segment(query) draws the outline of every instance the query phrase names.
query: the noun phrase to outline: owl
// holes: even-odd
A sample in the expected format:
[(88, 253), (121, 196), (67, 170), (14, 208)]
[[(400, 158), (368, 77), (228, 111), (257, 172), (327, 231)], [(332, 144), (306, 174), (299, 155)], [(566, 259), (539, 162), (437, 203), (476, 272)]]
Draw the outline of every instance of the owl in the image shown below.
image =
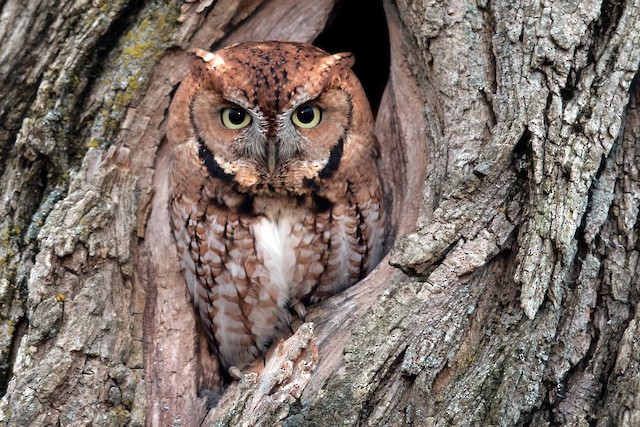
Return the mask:
[(365, 93), (351, 69), (353, 60), (350, 54), (331, 54), (307, 44), (278, 42), (236, 44), (213, 53), (201, 50), (193, 51), (190, 75), (180, 84), (170, 107), (167, 134), (172, 153), (170, 215), (180, 263), (195, 308), (212, 351), (218, 356), (225, 373), (238, 379), (243, 368), (265, 352), (280, 330), (290, 324), (295, 311), (304, 320), (305, 307), (356, 283), (375, 267), (383, 255), (384, 217), (383, 194), (377, 164), (379, 149), (373, 130), (373, 118)]

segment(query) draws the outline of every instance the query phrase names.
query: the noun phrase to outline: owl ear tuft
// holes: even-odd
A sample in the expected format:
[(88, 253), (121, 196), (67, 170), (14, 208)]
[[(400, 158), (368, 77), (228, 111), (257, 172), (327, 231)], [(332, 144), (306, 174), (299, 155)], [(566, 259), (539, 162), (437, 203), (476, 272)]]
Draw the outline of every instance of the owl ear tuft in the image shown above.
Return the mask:
[(191, 65), (192, 73), (200, 76), (206, 72), (206, 71), (215, 70), (221, 67), (225, 62), (223, 58), (219, 55), (202, 49), (195, 48), (187, 51), (191, 59)]
[(355, 60), (354, 55), (349, 52), (343, 52), (326, 56), (322, 61), (324, 68), (330, 68), (349, 69), (353, 67)]

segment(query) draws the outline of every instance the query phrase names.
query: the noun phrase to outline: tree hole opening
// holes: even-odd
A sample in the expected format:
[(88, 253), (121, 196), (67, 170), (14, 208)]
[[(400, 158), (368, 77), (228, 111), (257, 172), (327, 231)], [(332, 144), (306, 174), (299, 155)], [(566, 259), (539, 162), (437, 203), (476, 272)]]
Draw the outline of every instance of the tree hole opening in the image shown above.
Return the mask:
[[(315, 40), (314, 44), (330, 53), (347, 52), (353, 53), (355, 60), (353, 71), (359, 79), (369, 100), (374, 117), (378, 116), (383, 94), (387, 86), (390, 74), (390, 40), (386, 16), (382, 0), (340, 0), (336, 4), (330, 16), (326, 27)], [(389, 175), (385, 173), (392, 169), (386, 166), (393, 161), (383, 147), (381, 163), (382, 178), (385, 182), (385, 208), (387, 215), (387, 221), (385, 225), (385, 254), (389, 251), (396, 237), (396, 227), (392, 225), (393, 221), (394, 198), (389, 183), (396, 180), (396, 175)]]
[(332, 13), (327, 26), (314, 42), (315, 45), (331, 53), (344, 52), (352, 52), (355, 57), (355, 64), (353, 70), (360, 80), (367, 95), (373, 111), (374, 117), (377, 113), (389, 75), (390, 61), (390, 48), (388, 30), (382, 0), (342, 0), (337, 3)]

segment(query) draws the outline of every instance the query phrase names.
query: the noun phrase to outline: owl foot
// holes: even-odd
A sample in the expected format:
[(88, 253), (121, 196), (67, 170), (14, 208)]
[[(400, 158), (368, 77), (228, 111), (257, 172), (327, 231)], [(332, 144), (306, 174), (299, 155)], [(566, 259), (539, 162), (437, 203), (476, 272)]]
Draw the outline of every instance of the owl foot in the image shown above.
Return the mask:
[(286, 324), (289, 330), (292, 335), (294, 334), (294, 330), (292, 325), (292, 321), (289, 317), (286, 321)]
[(240, 380), (243, 378), (243, 375), (239, 368), (235, 366), (231, 366), (228, 370), (228, 374), (233, 378), (239, 381)]
[(290, 308), (294, 310), (296, 312), (303, 323), (305, 322), (306, 310), (306, 309), (303, 303), (298, 300), (294, 300), (290, 306)]

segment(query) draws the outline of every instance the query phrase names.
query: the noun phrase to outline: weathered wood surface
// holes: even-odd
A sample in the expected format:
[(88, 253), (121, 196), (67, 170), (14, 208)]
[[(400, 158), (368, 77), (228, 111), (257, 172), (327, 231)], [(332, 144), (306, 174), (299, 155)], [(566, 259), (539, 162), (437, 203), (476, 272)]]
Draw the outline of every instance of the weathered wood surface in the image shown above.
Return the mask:
[(182, 50), (189, 47), (211, 48), (246, 40), (277, 39), (311, 41), (324, 29), (335, 1), (226, 0), (194, 2), (46, 2), (9, 0), (0, 3), (0, 215), (0, 321), (0, 384), (6, 391), (0, 403), (2, 425), (223, 425), (640, 425), (640, 347), (638, 343), (638, 176), (640, 20), (639, 2), (530, 3), (516, 9), (511, 2), (384, 2), (391, 47), (391, 74), (376, 120), (392, 214), (390, 234), (401, 236), (387, 259), (363, 282), (311, 309), (306, 323), (272, 348), (264, 365), (255, 362), (244, 380), (228, 387), (218, 405), (209, 412), (197, 392), (203, 388), (220, 390), (215, 363), (202, 347), (167, 225), (167, 170), (169, 151), (164, 139), (166, 113), (173, 91), (186, 71)]

